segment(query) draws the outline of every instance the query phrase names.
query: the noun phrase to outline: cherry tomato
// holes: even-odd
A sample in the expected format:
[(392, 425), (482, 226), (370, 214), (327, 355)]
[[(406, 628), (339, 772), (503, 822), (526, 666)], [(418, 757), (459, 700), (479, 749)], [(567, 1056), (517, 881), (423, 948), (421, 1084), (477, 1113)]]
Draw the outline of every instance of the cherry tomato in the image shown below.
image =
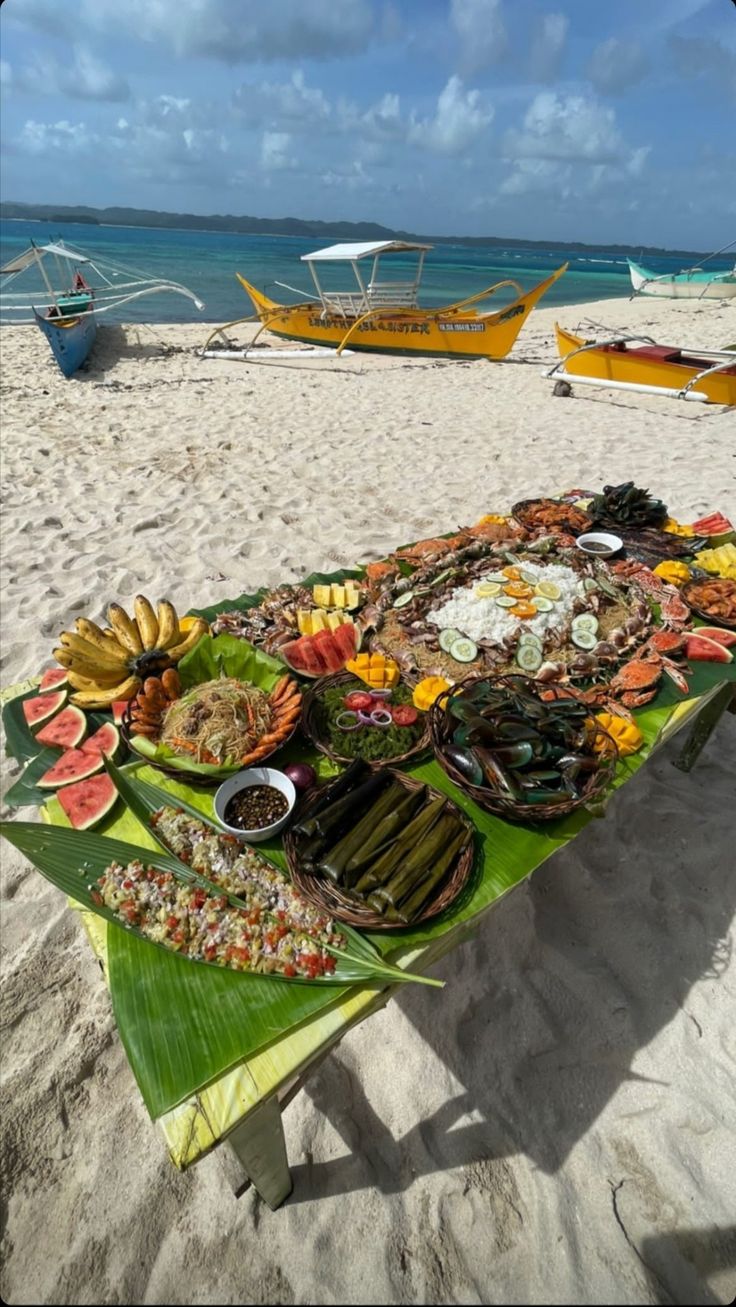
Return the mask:
[(368, 712), (373, 706), (373, 701), (372, 697), (368, 692), (360, 691), (355, 691), (350, 693), (345, 697), (344, 702), (345, 708), (351, 711), (361, 711)]
[(408, 704), (401, 704), (393, 707), (391, 711), (393, 720), (398, 727), (407, 727), (412, 725), (416, 722), (418, 715), (417, 710), (412, 706)]

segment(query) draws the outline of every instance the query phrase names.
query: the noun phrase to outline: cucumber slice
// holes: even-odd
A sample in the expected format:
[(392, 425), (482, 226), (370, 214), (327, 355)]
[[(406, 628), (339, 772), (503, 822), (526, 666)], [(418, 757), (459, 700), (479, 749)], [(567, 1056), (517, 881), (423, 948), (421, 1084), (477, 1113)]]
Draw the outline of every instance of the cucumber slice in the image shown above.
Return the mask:
[(508, 579), (503, 573), (499, 572), (486, 573), (482, 578), (482, 582), (489, 582), (503, 585), (507, 583)]
[(532, 672), (537, 670), (541, 667), (543, 660), (543, 656), (542, 651), (535, 646), (527, 643), (518, 647), (516, 655), (516, 663), (525, 671)]
[(521, 568), (520, 573), (521, 580), (530, 585), (535, 586), (539, 579), (537, 575), (528, 570)]
[(591, 577), (586, 577), (583, 581), (583, 588), (586, 593), (591, 593), (599, 588), (595, 579)]
[(593, 634), (598, 631), (599, 623), (597, 618), (592, 613), (581, 613), (574, 617), (571, 624), (573, 631), (580, 630), (586, 630)]
[(507, 595), (500, 595), (495, 599), (495, 603), (502, 608), (510, 608), (515, 607), (517, 603), (517, 599)]
[(597, 635), (586, 628), (577, 628), (572, 631), (571, 639), (573, 644), (580, 649), (588, 651), (594, 648), (597, 643)]
[(470, 662), (474, 660), (478, 653), (477, 645), (471, 640), (462, 636), (455, 640), (449, 652), (454, 659), (461, 662)]
[(441, 649), (447, 653), (451, 653), (453, 644), (459, 639), (464, 638), (461, 632), (454, 628), (447, 628), (440, 631), (438, 642)]
[(530, 601), (534, 605), (538, 612), (545, 612), (552, 611), (555, 605), (551, 599), (541, 595), (534, 595)]
[(526, 645), (531, 645), (537, 648), (541, 651), (543, 648), (543, 642), (541, 638), (532, 631), (525, 630), (519, 635), (518, 644), (519, 646)]
[(414, 592), (410, 590), (398, 596), (393, 603), (393, 608), (401, 608), (412, 602), (413, 598), (415, 597)]

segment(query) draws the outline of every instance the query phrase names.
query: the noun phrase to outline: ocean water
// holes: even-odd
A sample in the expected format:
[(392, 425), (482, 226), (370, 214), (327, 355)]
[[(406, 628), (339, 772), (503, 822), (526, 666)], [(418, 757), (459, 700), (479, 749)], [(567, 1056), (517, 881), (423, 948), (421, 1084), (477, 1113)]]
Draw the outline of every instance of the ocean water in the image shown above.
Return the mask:
[[(162, 295), (141, 299), (114, 314), (106, 314), (107, 320), (155, 322), (199, 321), (219, 324), (249, 315), (251, 304), (236, 278), (237, 271), (272, 298), (289, 302), (314, 293), (311, 275), (299, 257), (333, 241), (329, 238), (280, 237), (166, 229), (4, 220), (0, 222), (0, 266), (29, 246), (31, 239), (40, 244), (60, 239), (94, 257), (182, 283), (206, 303), (203, 313), (182, 296)], [(515, 280), (525, 292), (566, 261), (569, 269), (544, 297), (544, 306), (572, 305), (591, 300), (626, 297), (632, 292), (626, 259), (619, 253), (578, 254), (553, 248), (526, 250), (437, 244), (426, 256), (420, 299), (426, 305), (449, 303), (472, 295), (503, 279)], [(346, 264), (333, 268), (322, 265), (319, 278), (325, 287), (351, 289), (352, 272)], [(412, 278), (415, 256), (393, 256), (386, 264), (387, 276)], [(642, 261), (659, 273), (680, 271), (682, 258), (646, 258)], [(42, 284), (33, 270), (15, 281), (14, 289), (39, 289)], [(502, 306), (514, 299), (516, 292), (507, 287), (482, 307)], [(710, 260), (708, 268), (730, 268), (727, 259)], [(282, 289), (278, 281), (294, 288), (298, 295)]]

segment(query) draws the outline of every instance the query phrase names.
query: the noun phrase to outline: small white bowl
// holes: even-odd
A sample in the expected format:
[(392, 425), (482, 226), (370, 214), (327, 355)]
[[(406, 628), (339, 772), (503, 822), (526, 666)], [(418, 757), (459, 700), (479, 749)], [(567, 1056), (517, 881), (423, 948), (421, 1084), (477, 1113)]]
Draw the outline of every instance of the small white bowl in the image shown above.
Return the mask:
[[(623, 548), (623, 540), (614, 534), (603, 532), (587, 532), (578, 536), (576, 541), (577, 547), (590, 556), (604, 558), (612, 555)], [(597, 548), (590, 548), (589, 545), (597, 545)]]
[[(214, 800), (215, 816), (224, 830), (242, 842), (253, 843), (262, 842), (275, 836), (285, 827), (291, 816), (296, 802), (296, 789), (289, 777), (279, 770), (266, 767), (254, 767), (239, 772), (223, 783), (216, 792)], [(288, 805), (286, 813), (271, 825), (250, 831), (231, 826), (225, 820), (224, 815), (226, 807), (233, 796), (241, 790), (258, 785), (268, 785), (278, 790), (286, 797)]]

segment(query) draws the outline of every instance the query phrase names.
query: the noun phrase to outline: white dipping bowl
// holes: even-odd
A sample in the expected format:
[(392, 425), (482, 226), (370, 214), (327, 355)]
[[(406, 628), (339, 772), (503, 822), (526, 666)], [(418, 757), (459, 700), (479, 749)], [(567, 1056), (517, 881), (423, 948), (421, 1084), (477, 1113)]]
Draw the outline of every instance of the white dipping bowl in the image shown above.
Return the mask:
[(587, 532), (578, 536), (576, 541), (577, 547), (590, 556), (604, 558), (612, 555), (623, 548), (623, 540), (614, 534), (603, 532)]
[[(239, 772), (223, 783), (216, 792), (214, 800), (215, 815), (222, 828), (242, 842), (255, 843), (267, 840), (278, 834), (287, 824), (293, 811), (297, 796), (295, 787), (289, 777), (279, 770), (266, 767), (254, 767)], [(260, 785), (270, 786), (278, 790), (286, 797), (288, 805), (286, 813), (277, 821), (268, 826), (251, 831), (231, 826), (226, 822), (224, 814), (229, 801), (238, 791)]]

